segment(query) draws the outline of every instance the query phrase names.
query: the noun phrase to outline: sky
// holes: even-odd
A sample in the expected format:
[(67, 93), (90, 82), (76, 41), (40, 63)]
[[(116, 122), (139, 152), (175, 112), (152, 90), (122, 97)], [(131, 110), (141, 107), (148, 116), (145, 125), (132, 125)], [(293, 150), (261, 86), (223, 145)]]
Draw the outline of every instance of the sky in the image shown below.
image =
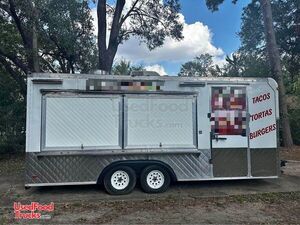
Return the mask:
[[(180, 20), (184, 23), (183, 33), (184, 39), (179, 42), (166, 37), (164, 45), (151, 51), (150, 52), (144, 44), (140, 44), (137, 38), (132, 38), (120, 45), (116, 57), (116, 61), (123, 59), (130, 60), (133, 64), (142, 65), (148, 70), (156, 71), (161, 75), (177, 75), (180, 69), (181, 64), (193, 59), (198, 55), (207, 53), (213, 56), (214, 63), (220, 65), (224, 64), (225, 56), (231, 54), (239, 48), (240, 42), (238, 35), (240, 29), (242, 9), (252, 0), (239, 0), (236, 5), (232, 4), (231, 0), (225, 0), (218, 11), (213, 13), (206, 8), (205, 0), (181, 0)], [(96, 11), (92, 8), (92, 15), (96, 21)], [(127, 0), (126, 4), (130, 5), (132, 0)]]

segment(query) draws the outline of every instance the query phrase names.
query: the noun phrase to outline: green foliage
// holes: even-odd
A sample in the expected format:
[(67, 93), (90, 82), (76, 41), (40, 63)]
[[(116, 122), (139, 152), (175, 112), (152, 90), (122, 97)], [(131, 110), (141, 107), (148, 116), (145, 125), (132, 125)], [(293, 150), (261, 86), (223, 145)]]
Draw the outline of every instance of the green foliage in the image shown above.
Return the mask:
[(300, 145), (300, 109), (291, 109), (293, 110), (289, 110), (290, 121), (291, 127), (292, 137), (295, 145)]
[[(214, 11), (218, 11), (219, 7), (219, 5), (220, 5), (225, 1), (223, 0), (206, 0), (206, 4), (209, 10)], [(232, 0), (232, 4), (233, 2), (234, 4), (239, 0)]]
[[(20, 0), (16, 0), (6, 1), (0, 0), (0, 57), (4, 57), (7, 62), (16, 74), (27, 73), (30, 69), (30, 61), (32, 42), (33, 10), (33, 4), (36, 12), (35, 19), (38, 18), (37, 23), (38, 49), (40, 57), (40, 66), (42, 71), (47, 72), (64, 72), (62, 73), (87, 72), (96, 69), (97, 65), (97, 51), (96, 38), (93, 34), (93, 20), (89, 6), (87, 1), (66, 0), (62, 1), (56, 0), (30, 0), (26, 1)], [(20, 66), (20, 62), (26, 68), (25, 72)], [(16, 11), (15, 16), (11, 11), (11, 7)], [(17, 59), (12, 61), (11, 59)]]
[(292, 92), (299, 97), (300, 97), (300, 76), (292, 85)]
[(24, 148), (25, 138), (25, 123), (26, 107), (24, 98), (26, 98), (26, 78), (27, 74), (30, 70), (30, 60), (32, 44), (33, 10), (33, 2), (36, 7), (38, 21), (37, 28), (38, 44), (40, 59), (40, 65), (43, 72), (62, 72), (66, 73), (75, 72), (89, 72), (97, 67), (97, 55), (96, 38), (93, 34), (91, 11), (88, 5), (87, 1), (80, 2), (75, 0), (30, 0), (26, 1), (20, 0), (0, 0), (0, 152), (9, 151), (16, 151)]
[[(228, 64), (225, 69), (225, 76), (272, 76), (267, 69), (266, 52), (266, 44), (264, 30), (264, 26), (261, 9), (260, 0), (253, 0), (248, 6), (243, 9), (241, 30), (239, 33), (242, 45), (238, 52), (231, 59), (227, 57)], [(297, 90), (300, 73), (300, 37), (299, 33), (300, 13), (300, 0), (270, 0), (272, 6), (274, 25), (278, 47), (281, 54), (281, 58), (285, 82), (287, 84), (286, 88), (289, 94), (294, 94), (294, 91)], [(218, 10), (218, 6), (224, 2), (224, 0), (206, 0), (206, 3), (209, 9), (213, 11)], [(233, 3), (238, 2), (234, 0)]]
[(187, 62), (181, 65), (180, 71), (178, 75), (181, 76), (203, 76), (201, 77), (208, 76), (219, 76), (220, 74), (220, 69), (218, 66), (214, 66), (213, 63), (212, 56), (208, 54), (203, 54), (198, 56), (193, 60), (188, 62)]
[(20, 53), (24, 55), (24, 50), (21, 45), (20, 47), (21, 39), (20, 35), (19, 35), (15, 25), (13, 23), (9, 22), (8, 23), (9, 19), (8, 16), (4, 15), (3, 14), (2, 16), (0, 12), (0, 41), (1, 50), (2, 50), (9, 53), (13, 53), (15, 52)]
[(121, 60), (113, 66), (112, 73), (114, 75), (130, 75), (132, 71), (140, 71), (144, 70), (143, 66), (141, 65), (137, 66), (133, 66), (130, 61), (127, 61), (123, 59)]
[[(50, 61), (53, 68), (60, 72), (87, 72), (96, 69), (97, 59), (96, 37), (93, 33), (93, 20), (89, 6), (87, 1), (82, 1), (82, 2), (71, 0), (50, 0), (52, 1), (44, 0), (43, 4), (39, 5), (39, 36), (40, 46), (48, 61)], [(60, 63), (58, 65), (55, 61)]]
[(294, 142), (296, 145), (300, 145), (300, 95), (296, 96), (294, 96), (289, 98), (289, 115), (291, 127), (292, 135)]
[(6, 152), (10, 152), (23, 150), (25, 142), (25, 117), (26, 113), (25, 102), (24, 98), (20, 94), (15, 81), (7, 74), (4, 71), (0, 70), (1, 75), (0, 78), (0, 153)]
[(227, 65), (226, 63), (222, 69), (223, 71), (223, 76), (230, 77), (268, 77), (270, 76), (266, 59), (262, 57), (258, 57), (258, 56), (254, 54), (248, 53), (241, 51), (234, 53), (231, 57), (227, 56), (226, 59)]
[[(271, 0), (275, 32), (283, 66), (283, 69), (290, 78), (289, 83), (291, 84), (297, 80), (300, 76), (300, 46), (299, 23), (300, 4), (299, 0)], [(261, 56), (261, 55), (265, 54), (266, 45), (264, 32), (264, 28), (260, 4), (258, 0), (255, 0), (245, 8), (242, 17), (242, 23), (241, 30), (239, 34), (242, 44), (241, 49), (244, 51)]]

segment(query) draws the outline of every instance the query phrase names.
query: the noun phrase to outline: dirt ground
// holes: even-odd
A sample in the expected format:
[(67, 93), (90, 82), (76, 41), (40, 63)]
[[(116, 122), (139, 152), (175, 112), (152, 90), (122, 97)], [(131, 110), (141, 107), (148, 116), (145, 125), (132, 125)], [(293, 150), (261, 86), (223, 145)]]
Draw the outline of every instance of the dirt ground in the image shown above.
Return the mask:
[[(272, 224), (299, 224), (300, 218), (300, 192), (291, 192), (289, 193), (278, 193), (237, 196), (210, 198), (184, 198), (174, 196), (159, 198), (148, 199), (118, 200), (103, 200), (96, 203), (82, 202), (77, 202), (61, 204), (56, 204), (54, 213), (50, 214), (51, 218), (46, 220), (38, 221), (25, 221), (29, 224), (259, 224), (263, 223)], [(3, 210), (4, 217), (1, 223), (24, 224), (24, 221), (19, 221), (13, 220), (13, 212), (7, 208)]]
[[(96, 186), (47, 187), (24, 190), (23, 185), (23, 156), (3, 157), (0, 161), (0, 224), (262, 224), (300, 224), (300, 160), (300, 148), (295, 148), (288, 151), (281, 150), (281, 159), (288, 160), (287, 165), (283, 169), (283, 174), (279, 179), (265, 180), (219, 181), (183, 183), (174, 183), (166, 193), (151, 195), (143, 193), (138, 186), (131, 195), (119, 196), (111, 196), (106, 194), (103, 189)], [(27, 204), (33, 201), (37, 201), (41, 203), (47, 203), (54, 202), (55, 206), (54, 212), (43, 212), (44, 219), (38, 220), (14, 220), (13, 203), (18, 202)]]
[(300, 161), (300, 146), (296, 146), (292, 148), (280, 148), (280, 158), (284, 160), (296, 161)]

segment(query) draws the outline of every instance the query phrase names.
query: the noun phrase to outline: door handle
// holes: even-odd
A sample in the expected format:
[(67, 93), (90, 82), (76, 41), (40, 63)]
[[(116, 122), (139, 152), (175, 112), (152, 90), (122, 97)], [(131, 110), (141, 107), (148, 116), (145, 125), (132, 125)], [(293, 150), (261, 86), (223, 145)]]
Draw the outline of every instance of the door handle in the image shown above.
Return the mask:
[(227, 140), (227, 138), (221, 137), (220, 139), (218, 136), (217, 140)]
[(216, 141), (223, 140), (223, 141), (228, 139), (224, 137), (219, 137), (219, 135), (217, 134), (212, 134), (212, 139), (215, 139)]

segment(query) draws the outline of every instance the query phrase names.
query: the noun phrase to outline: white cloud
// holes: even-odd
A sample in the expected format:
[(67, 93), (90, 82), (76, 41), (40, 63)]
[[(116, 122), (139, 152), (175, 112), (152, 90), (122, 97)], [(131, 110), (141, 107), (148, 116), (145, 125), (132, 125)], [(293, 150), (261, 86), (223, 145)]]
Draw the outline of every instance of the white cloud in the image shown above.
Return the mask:
[[(164, 45), (151, 51), (148, 50), (146, 45), (143, 43), (140, 44), (138, 39), (134, 37), (127, 41), (122, 45), (120, 45), (118, 50), (117, 57), (122, 57), (132, 61), (154, 63), (161, 61), (183, 62), (192, 59), (199, 54), (203, 54), (207, 53), (213, 56), (222, 56), (224, 53), (222, 49), (215, 47), (212, 43), (212, 33), (207, 26), (200, 22), (196, 22), (192, 24), (188, 24), (184, 22), (183, 33), (184, 39), (180, 41), (177, 41), (170, 38), (166, 38)], [(182, 21), (184, 21), (184, 16), (180, 15)]]
[[(179, 41), (174, 40), (168, 37), (165, 39), (164, 45), (151, 51), (149, 51), (147, 47), (144, 43), (140, 43), (139, 38), (133, 37), (126, 41), (121, 45), (119, 47), (116, 58), (121, 60), (121, 58), (132, 61), (134, 63), (141, 63), (145, 65), (150, 65), (159, 63), (163, 61), (168, 62), (179, 63), (183, 63), (187, 61), (191, 60), (198, 55), (203, 54), (208, 54), (213, 55), (214, 63), (221, 66), (225, 64), (224, 54), (223, 50), (213, 45), (212, 40), (213, 35), (208, 26), (199, 21), (191, 24), (187, 24), (183, 15), (179, 13), (179, 20), (184, 24), (183, 29), (183, 40)], [(94, 19), (95, 33), (97, 36), (97, 15), (96, 8), (92, 8), (92, 15)]]
[(167, 73), (164, 68), (164, 67), (158, 64), (153, 64), (155, 65), (145, 66), (145, 69), (148, 71), (152, 71), (156, 72), (161, 76), (167, 75)]
[(226, 56), (225, 55), (221, 56), (213, 57), (213, 62), (214, 64), (219, 66), (221, 69), (226, 63), (226, 58), (225, 60)]

